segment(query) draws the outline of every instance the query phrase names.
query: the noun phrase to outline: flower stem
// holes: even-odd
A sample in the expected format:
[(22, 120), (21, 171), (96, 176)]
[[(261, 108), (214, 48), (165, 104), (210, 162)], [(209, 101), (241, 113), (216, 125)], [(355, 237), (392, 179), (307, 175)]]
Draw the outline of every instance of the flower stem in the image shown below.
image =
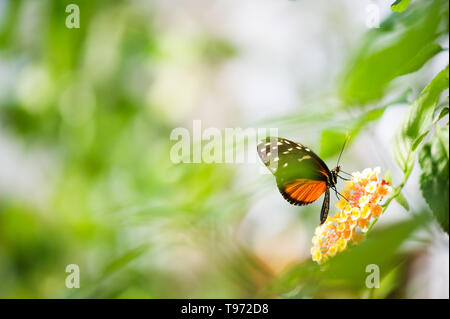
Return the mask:
[[(396, 198), (400, 194), (408, 179), (412, 170), (412, 168), (406, 172), (404, 176), (403, 180), (398, 186), (394, 188), (394, 192), (391, 194), (383, 205), (382, 214), (384, 213), (384, 212), (387, 208), (392, 200)], [(365, 235), (366, 236), (370, 231), (378, 220), (378, 218), (375, 218), (371, 223)]]

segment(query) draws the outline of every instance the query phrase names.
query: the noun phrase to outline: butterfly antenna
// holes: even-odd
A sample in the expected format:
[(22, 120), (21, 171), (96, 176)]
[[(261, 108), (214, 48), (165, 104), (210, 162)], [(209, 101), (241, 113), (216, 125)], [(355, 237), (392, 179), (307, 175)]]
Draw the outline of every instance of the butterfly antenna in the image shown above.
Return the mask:
[(343, 146), (340, 152), (337, 163), (336, 167), (337, 166), (339, 166), (340, 160), (344, 149), (349, 139), (349, 135), (347, 134), (346, 133), (346, 138), (344, 142)]

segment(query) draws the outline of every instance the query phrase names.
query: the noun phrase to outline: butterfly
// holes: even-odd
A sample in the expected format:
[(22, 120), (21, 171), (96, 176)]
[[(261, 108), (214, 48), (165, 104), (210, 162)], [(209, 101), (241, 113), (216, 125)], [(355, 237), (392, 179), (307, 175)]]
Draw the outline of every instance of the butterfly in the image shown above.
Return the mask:
[(338, 194), (343, 197), (336, 189), (337, 181), (338, 177), (344, 180), (349, 180), (339, 175), (340, 172), (350, 175), (350, 174), (342, 171), (339, 165), (339, 161), (345, 146), (345, 142), (340, 154), (337, 166), (331, 171), (327, 166), (322, 159), (309, 148), (301, 144), (283, 138), (271, 137), (267, 137), (265, 141), (261, 142), (257, 147), (258, 154), (262, 161), (271, 172), (275, 176), (278, 188), (282, 196), (290, 203), (294, 205), (307, 205), (314, 202), (325, 192), (325, 195), (320, 216), (320, 224), (324, 223), (328, 216), (330, 199), (330, 188), (334, 190), (338, 198)]

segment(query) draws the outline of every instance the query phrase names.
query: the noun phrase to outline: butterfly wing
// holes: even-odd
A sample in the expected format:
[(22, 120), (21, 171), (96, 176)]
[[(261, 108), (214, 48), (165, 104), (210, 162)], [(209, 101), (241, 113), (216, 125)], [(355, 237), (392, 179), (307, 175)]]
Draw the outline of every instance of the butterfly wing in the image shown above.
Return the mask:
[(268, 137), (265, 141), (259, 144), (257, 148), (259, 156), (263, 162), (276, 177), (277, 185), (283, 197), (290, 203), (294, 205), (306, 205), (311, 203), (318, 199), (327, 189), (328, 179), (331, 174), (325, 163), (313, 152), (306, 146), (281, 138)]
[(278, 186), (280, 192), (285, 199), (290, 203), (296, 205), (306, 205), (311, 203), (318, 199), (325, 191), (327, 189), (325, 181), (317, 181), (306, 179), (297, 179), (291, 183), (286, 183)]

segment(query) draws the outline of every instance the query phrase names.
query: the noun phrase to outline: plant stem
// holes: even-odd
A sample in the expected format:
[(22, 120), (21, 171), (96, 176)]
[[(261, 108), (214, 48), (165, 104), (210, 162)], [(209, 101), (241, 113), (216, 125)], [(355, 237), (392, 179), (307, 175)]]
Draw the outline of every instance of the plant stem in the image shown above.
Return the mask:
[[(400, 194), (410, 175), (412, 170), (412, 168), (406, 172), (404, 176), (403, 180), (398, 186), (394, 188), (394, 192), (392, 193), (383, 205), (382, 214), (384, 213), (384, 212), (387, 208), (392, 200), (394, 199)], [(370, 231), (378, 220), (378, 218), (375, 218), (371, 223), (365, 235), (366, 236)]]

